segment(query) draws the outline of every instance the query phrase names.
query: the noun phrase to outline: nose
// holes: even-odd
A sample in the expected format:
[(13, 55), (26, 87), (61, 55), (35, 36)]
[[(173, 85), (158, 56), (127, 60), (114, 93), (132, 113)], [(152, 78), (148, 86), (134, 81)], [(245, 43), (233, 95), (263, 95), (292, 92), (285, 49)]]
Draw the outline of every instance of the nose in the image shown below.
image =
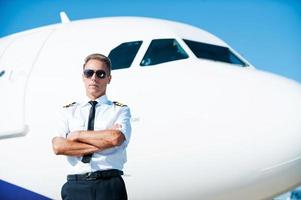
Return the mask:
[(97, 76), (95, 72), (94, 72), (91, 78), (92, 81), (95, 81), (97, 78)]

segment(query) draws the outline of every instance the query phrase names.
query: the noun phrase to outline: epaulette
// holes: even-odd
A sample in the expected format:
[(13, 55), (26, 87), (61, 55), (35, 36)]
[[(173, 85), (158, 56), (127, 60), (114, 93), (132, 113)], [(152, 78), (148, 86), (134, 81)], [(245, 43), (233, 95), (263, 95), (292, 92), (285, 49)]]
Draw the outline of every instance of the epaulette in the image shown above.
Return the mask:
[(67, 108), (72, 106), (76, 104), (76, 102), (74, 102), (69, 104), (68, 104), (64, 106), (63, 107), (63, 108)]
[(126, 107), (127, 105), (121, 103), (116, 101), (113, 102), (113, 103), (118, 106), (122, 107)]

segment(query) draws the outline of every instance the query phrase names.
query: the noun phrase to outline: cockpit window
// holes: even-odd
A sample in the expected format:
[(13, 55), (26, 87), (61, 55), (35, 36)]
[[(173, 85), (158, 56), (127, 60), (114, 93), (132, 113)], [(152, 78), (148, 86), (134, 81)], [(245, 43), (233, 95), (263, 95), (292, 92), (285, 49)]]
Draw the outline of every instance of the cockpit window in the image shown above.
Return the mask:
[(166, 62), (188, 58), (188, 55), (179, 44), (175, 39), (154, 39), (150, 44), (150, 45), (140, 64), (142, 66), (147, 66), (154, 65)]
[(185, 39), (184, 40), (184, 41), (192, 51), (198, 58), (202, 58), (216, 61), (227, 62), (225, 63), (235, 64), (243, 66), (247, 66), (248, 65), (241, 60), (240, 60), (236, 55), (231, 52), (229, 48), (215, 45), (198, 42)]
[(108, 58), (109, 57), (112, 63), (112, 70), (119, 69), (127, 68), (130, 67), (140, 47), (142, 43), (142, 41), (131, 41), (133, 42), (128, 42), (120, 44), (120, 45), (110, 51)]

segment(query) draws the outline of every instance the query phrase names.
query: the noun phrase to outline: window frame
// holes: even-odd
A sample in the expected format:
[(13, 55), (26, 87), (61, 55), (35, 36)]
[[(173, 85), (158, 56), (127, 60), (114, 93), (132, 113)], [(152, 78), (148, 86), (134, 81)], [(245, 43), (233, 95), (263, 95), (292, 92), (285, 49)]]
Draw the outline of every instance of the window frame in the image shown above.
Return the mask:
[[(178, 40), (179, 39), (173, 38), (159, 38), (155, 39), (152, 39), (149, 43), (143, 56), (141, 59), (140, 64), (139, 62), (140, 67), (146, 67), (161, 64), (169, 62), (171, 62), (186, 59), (188, 59), (190, 57), (186, 50), (185, 49)], [(143, 61), (150, 58), (145, 57), (149, 54), (154, 53), (149, 51), (153, 51), (153, 49), (150, 50), (150, 48), (152, 48), (153, 43), (158, 41), (160, 40), (173, 40), (173, 42), (176, 42), (177, 50), (177, 51), (180, 50), (179, 55), (181, 55), (184, 57), (180, 58), (181, 57), (174, 59), (170, 59), (163, 61), (163, 60), (159, 62), (158, 61), (153, 64), (143, 64)]]
[[(136, 40), (138, 41), (134, 41), (124, 42), (120, 44), (112, 49), (111, 50), (108, 56), (110, 58), (112, 65), (112, 69), (110, 70), (113, 70), (126, 69), (131, 67), (143, 43), (143, 40)], [(129, 44), (131, 43), (138, 43), (137, 48), (132, 52), (134, 52), (132, 57), (128, 60), (130, 61), (124, 65), (123, 65), (119, 63), (118, 64), (117, 66), (118, 67), (114, 66), (114, 60), (116, 60), (111, 58), (113, 51), (119, 48), (123, 45), (125, 44)], [(127, 51), (125, 54), (126, 55), (128, 55)], [(123, 51), (125, 50), (120, 50)], [(114, 56), (116, 56), (115, 54)]]
[[(212, 44), (207, 43), (194, 40), (186, 39), (183, 38), (183, 41), (185, 44), (193, 54), (196, 58), (201, 59), (217, 62), (221, 62), (222, 63), (234, 65), (244, 67), (249, 67), (249, 64), (234, 52), (229, 47)], [(191, 48), (192, 47), (188, 44), (189, 42), (198, 43), (205, 46), (206, 45), (207, 45), (212, 48), (220, 48), (220, 50), (227, 50), (227, 52), (229, 55), (227, 59), (228, 59), (231, 61), (230, 56), (234, 57), (239, 63), (231, 62), (225, 61), (221, 59), (213, 59), (203, 56), (205, 57), (202, 57), (199, 55), (195, 53), (195, 49)]]

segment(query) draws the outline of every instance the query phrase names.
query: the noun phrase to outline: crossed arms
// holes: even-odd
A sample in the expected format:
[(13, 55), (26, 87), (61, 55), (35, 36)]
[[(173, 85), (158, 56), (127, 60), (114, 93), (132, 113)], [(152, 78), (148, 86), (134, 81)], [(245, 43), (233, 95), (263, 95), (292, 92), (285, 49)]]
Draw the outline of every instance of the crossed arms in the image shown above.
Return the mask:
[(123, 133), (118, 129), (121, 125), (117, 124), (110, 129), (94, 131), (75, 131), (68, 134), (67, 138), (59, 137), (54, 137), (52, 141), (53, 150), (56, 155), (82, 156), (88, 154), (114, 147), (119, 146), (125, 141), (125, 137)]

